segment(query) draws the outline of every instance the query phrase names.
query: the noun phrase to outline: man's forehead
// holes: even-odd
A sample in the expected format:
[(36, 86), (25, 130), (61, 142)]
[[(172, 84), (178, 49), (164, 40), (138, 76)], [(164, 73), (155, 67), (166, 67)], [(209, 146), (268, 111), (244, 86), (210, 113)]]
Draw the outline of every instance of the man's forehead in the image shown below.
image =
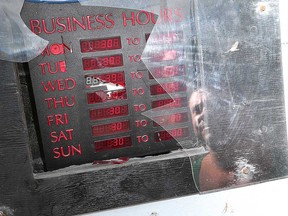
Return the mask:
[(201, 103), (201, 102), (206, 100), (207, 94), (203, 91), (196, 91), (192, 93), (189, 101), (191, 107), (192, 105), (193, 107), (193, 105)]

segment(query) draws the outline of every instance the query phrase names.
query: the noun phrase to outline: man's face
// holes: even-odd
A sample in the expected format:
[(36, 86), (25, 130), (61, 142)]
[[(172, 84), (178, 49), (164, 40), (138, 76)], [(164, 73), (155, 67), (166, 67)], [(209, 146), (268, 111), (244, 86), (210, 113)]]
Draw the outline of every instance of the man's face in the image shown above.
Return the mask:
[(207, 97), (207, 93), (203, 91), (199, 90), (192, 93), (190, 98), (189, 105), (192, 117), (192, 122), (194, 133), (196, 136), (202, 140), (207, 141), (209, 137), (209, 133), (208, 129), (209, 129), (206, 125), (204, 120), (205, 110), (205, 105)]

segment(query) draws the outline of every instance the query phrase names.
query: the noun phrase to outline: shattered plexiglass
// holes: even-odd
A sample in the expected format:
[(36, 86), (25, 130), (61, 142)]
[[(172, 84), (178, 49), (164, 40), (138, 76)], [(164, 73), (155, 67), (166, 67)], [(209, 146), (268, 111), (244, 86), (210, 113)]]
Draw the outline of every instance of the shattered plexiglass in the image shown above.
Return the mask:
[(20, 16), (20, 12), (24, 2), (24, 0), (16, 0), (14, 1), (4, 0), (0, 2), (0, 15), (1, 19), (0, 24), (0, 59), (3, 60), (17, 62), (25, 62), (29, 61), (39, 55), (44, 49), (49, 42), (42, 39), (31, 32), (24, 23)]

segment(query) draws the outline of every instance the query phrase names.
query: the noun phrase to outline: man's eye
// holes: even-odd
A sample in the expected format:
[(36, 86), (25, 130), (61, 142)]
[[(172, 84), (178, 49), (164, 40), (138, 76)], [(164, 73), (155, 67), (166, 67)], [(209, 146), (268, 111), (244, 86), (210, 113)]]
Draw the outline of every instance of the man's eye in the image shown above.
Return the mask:
[(196, 112), (196, 114), (201, 114), (201, 113), (203, 109), (203, 104), (201, 103), (197, 105), (194, 107), (194, 112)]

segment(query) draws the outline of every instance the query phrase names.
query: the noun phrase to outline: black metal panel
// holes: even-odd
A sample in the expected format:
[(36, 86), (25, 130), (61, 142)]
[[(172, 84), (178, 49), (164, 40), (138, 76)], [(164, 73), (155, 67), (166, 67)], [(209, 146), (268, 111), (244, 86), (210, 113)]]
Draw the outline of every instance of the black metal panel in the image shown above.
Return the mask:
[[(157, 19), (155, 14), (144, 11), (98, 7), (83, 7), (79, 3), (67, 4), (49, 4), (48, 9), (46, 4), (32, 3), (25, 2), (21, 15), (32, 31), (50, 42), (47, 49), (38, 57), (29, 63), (30, 71), (40, 127), (46, 166), (48, 170), (100, 160), (121, 157), (132, 157), (163, 153), (180, 148), (174, 139), (168, 141), (158, 142), (154, 135), (155, 131), (162, 131), (162, 127), (156, 127), (151, 120), (141, 114), (144, 111), (151, 109), (151, 99), (157, 100), (158, 96), (151, 97), (152, 93), (149, 86), (158, 83), (153, 79), (149, 79), (147, 69), (140, 59), (146, 43), (147, 37), (151, 32)], [(126, 99), (106, 101), (98, 102), (94, 99), (89, 102), (87, 94), (96, 92), (95, 97), (102, 98), (114, 93), (109, 87), (117, 89), (116, 82), (101, 83), (102, 79), (96, 78), (97, 85), (87, 85), (87, 76), (96, 76), (120, 72), (124, 72), (125, 79)], [(92, 136), (92, 127), (102, 125), (102, 131), (104, 126), (113, 123), (119, 123), (127, 120), (131, 128), (118, 132), (109, 132), (102, 135)], [(85, 50), (81, 50), (81, 42), (89, 40), (100, 40), (117, 40), (116, 47), (104, 48)], [(92, 62), (87, 63), (88, 59), (97, 59), (99, 64), (106, 64), (98, 58), (113, 56), (118, 56), (109, 60), (116, 60), (120, 55), (123, 59), (123, 66), (119, 65), (108, 67), (102, 65), (95, 69), (90, 68)], [(115, 113), (114, 116), (99, 117), (99, 113), (108, 113)], [(117, 115), (117, 111), (126, 109), (127, 113)], [(93, 116), (99, 118), (91, 120), (89, 114), (94, 109)], [(95, 141), (100, 145), (98, 152), (94, 145)], [(135, 77), (135, 72), (142, 73), (141, 77)], [(159, 96), (170, 98), (170, 96), (166, 93)], [(98, 143), (109, 139), (111, 143)], [(139, 122), (145, 120), (144, 127)], [(108, 150), (100, 149), (108, 145)], [(186, 127), (189, 121), (185, 117)], [(183, 140), (192, 136), (189, 131), (190, 136), (186, 136)], [(122, 46), (117, 47), (120, 40)], [(95, 46), (100, 41), (94, 41)], [(183, 98), (186, 92), (184, 88)], [(137, 110), (140, 104), (141, 109)]]

